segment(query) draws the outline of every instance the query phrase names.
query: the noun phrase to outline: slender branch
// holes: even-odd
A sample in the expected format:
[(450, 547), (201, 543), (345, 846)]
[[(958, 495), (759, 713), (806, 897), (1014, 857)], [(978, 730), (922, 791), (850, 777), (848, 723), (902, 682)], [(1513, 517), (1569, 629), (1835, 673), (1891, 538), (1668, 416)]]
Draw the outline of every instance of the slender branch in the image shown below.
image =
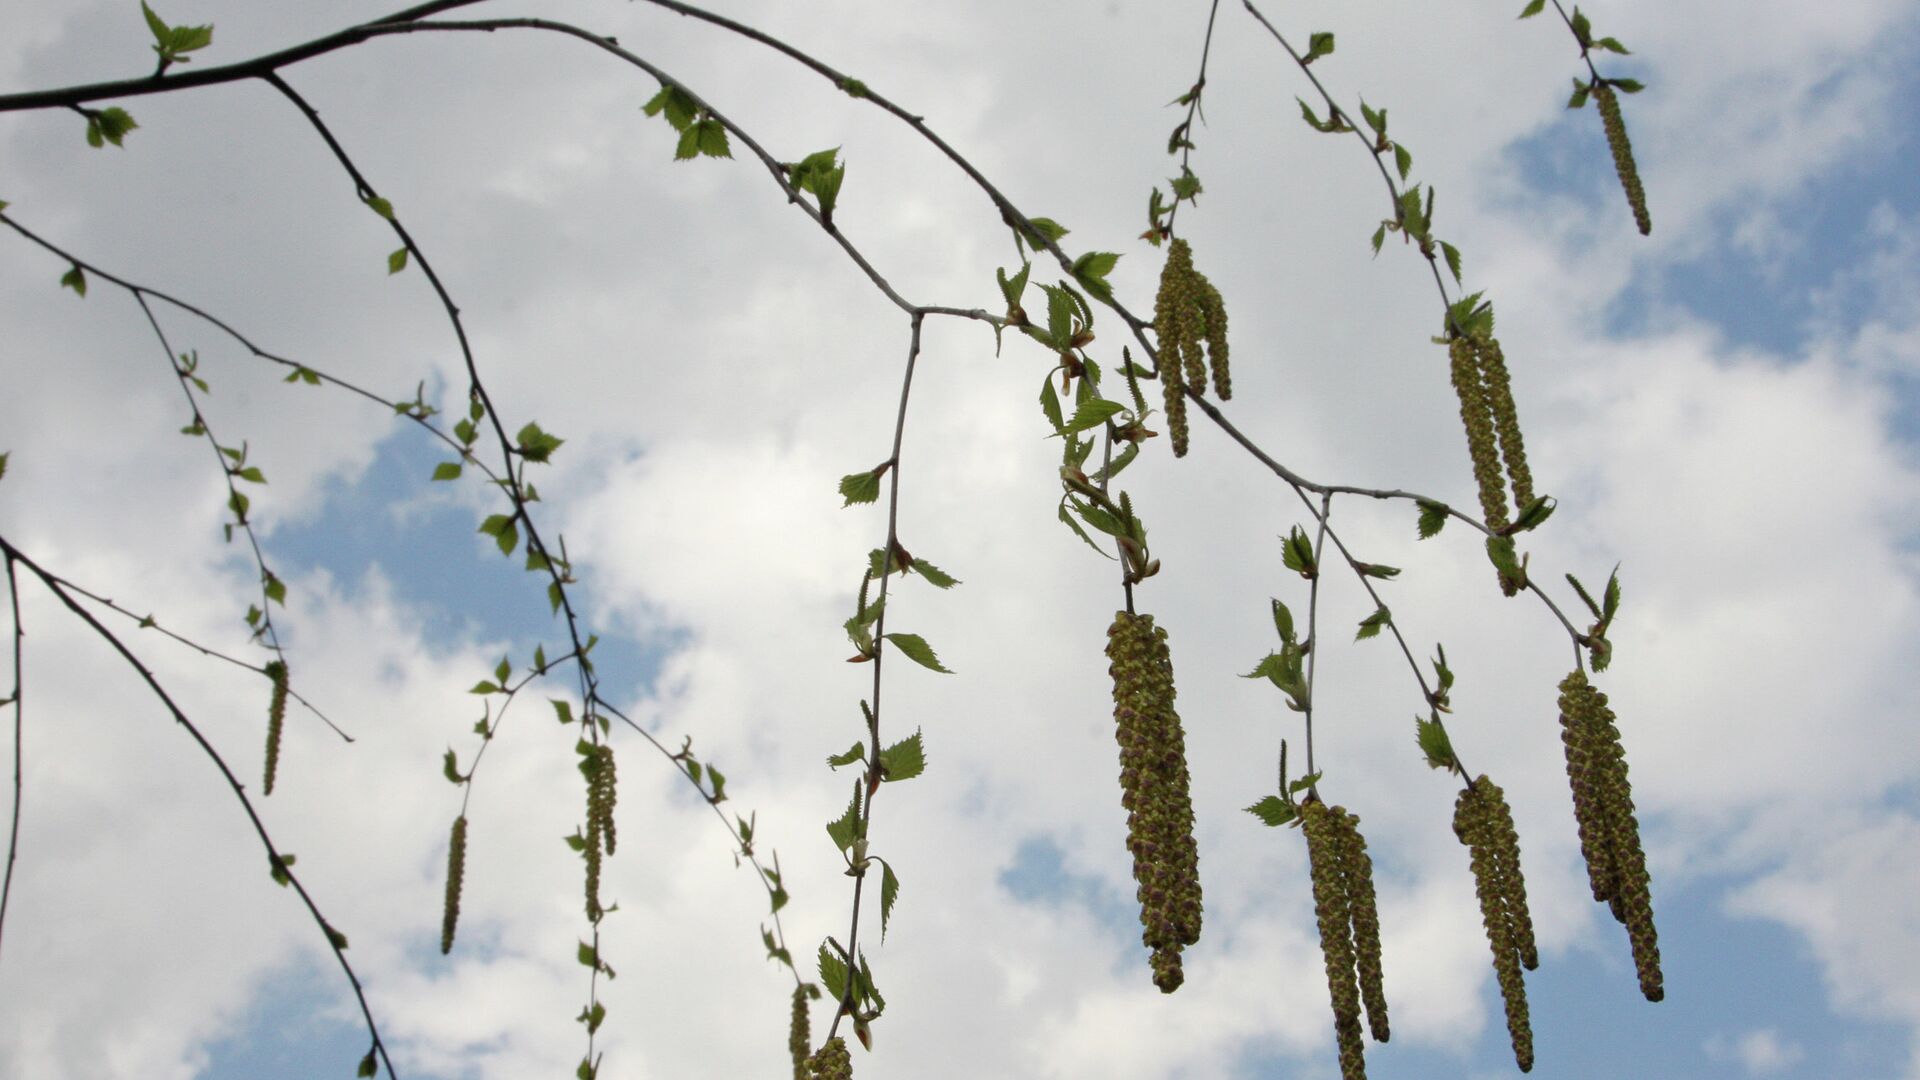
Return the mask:
[[(1190, 174), (1190, 155), (1194, 148), (1191, 142), (1192, 126), (1197, 115), (1204, 123), (1204, 115), (1200, 110), (1212, 40), (1219, 7), (1219, 0), (1212, 0), (1210, 7), (1199, 70), (1190, 93), (1187, 118), (1181, 128), (1181, 170), (1183, 176)], [(1167, 217), (1165, 228), (1170, 235), (1182, 200), (1176, 195)]]
[(58, 576), (43, 568), (0, 534), (0, 553), (6, 557), (11, 578), (15, 562), (27, 568), (70, 610), (123, 658), (148, 686), (174, 720), (185, 729), (225, 779), (267, 853), (271, 867), (294, 889), (321, 931), (352, 988), (372, 1039), (372, 1047), (391, 1076), (396, 1076), (358, 977), (344, 953), (340, 937), (273, 841), (246, 790), (219, 753), (163, 687), (154, 674), (124, 642), (76, 600)]
[(19, 589), (14, 558), (10, 552), (5, 561), (13, 627), (12, 655), (14, 680), (9, 702), (14, 715), (13, 749), (12, 808), (4, 881), (0, 883), (0, 941), (3, 936), (18, 848), (23, 795), (24, 715), (23, 685), (24, 681), (23, 655), (24, 629), (19, 602)]

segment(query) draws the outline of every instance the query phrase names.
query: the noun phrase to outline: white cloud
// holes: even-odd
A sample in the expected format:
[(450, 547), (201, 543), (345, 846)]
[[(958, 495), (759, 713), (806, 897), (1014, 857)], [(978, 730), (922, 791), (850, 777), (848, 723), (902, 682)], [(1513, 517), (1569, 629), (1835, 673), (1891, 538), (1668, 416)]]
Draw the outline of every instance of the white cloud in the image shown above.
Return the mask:
[(1738, 1062), (1750, 1075), (1763, 1076), (1785, 1071), (1805, 1058), (1805, 1050), (1796, 1042), (1783, 1039), (1777, 1030), (1770, 1028), (1749, 1030), (1732, 1039), (1720, 1034), (1709, 1037), (1704, 1047), (1708, 1055), (1715, 1060)]

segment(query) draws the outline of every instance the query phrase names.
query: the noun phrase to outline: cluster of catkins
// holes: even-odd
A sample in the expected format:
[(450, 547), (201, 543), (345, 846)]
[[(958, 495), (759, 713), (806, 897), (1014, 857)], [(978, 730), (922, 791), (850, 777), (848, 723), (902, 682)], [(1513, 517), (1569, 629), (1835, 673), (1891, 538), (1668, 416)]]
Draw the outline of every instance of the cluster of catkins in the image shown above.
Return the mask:
[(1468, 847), (1485, 931), (1505, 1006), (1508, 1027), (1517, 1065), (1522, 1072), (1531, 1071), (1534, 1055), (1522, 967), (1530, 971), (1538, 967), (1538, 956), (1521, 868), (1517, 834), (1502, 790), (1483, 774), (1457, 797), (1453, 826), (1456, 836)]
[(451, 952), (459, 916), (467, 840), (467, 819), (462, 814), (453, 823), (450, 841), (447, 879), (443, 909), (441, 948), (443, 955)]
[(1363, 1002), (1368, 1026), (1375, 1042), (1387, 1042), (1390, 1032), (1383, 988), (1379, 926), (1369, 857), (1356, 817), (1341, 807), (1329, 807), (1315, 797), (1300, 806), (1300, 821), (1307, 842), (1316, 914), (1333, 1013), (1343, 1080), (1365, 1080), (1361, 1019)]
[[(1523, 510), (1534, 501), (1533, 485), (1512, 394), (1509, 374), (1499, 342), (1490, 334), (1455, 334), (1449, 342), (1451, 377), (1459, 402), (1485, 523), (1498, 532), (1510, 524), (1505, 486), (1502, 479), (1502, 461), (1516, 509)], [(1525, 582), (1502, 572), (1501, 586), (1505, 595), (1515, 595)], [(1512, 543), (1503, 537), (1493, 537), (1488, 543)]]
[(1164, 992), (1173, 992), (1182, 984), (1181, 949), (1199, 941), (1202, 905), (1183, 731), (1174, 704), (1175, 690), (1165, 631), (1155, 627), (1152, 616), (1119, 611), (1110, 629), (1108, 646), (1121, 770), (1122, 805), (1128, 812), (1128, 838), (1141, 913), (1144, 943), (1152, 952), (1153, 981)]
[(1185, 388), (1192, 385), (1196, 394), (1204, 395), (1210, 362), (1215, 391), (1223, 401), (1232, 398), (1227, 339), (1227, 317), (1219, 291), (1193, 266), (1189, 244), (1182, 238), (1170, 242), (1157, 296), (1155, 323), (1164, 405), (1175, 457), (1186, 455), (1190, 431), (1186, 415)]
[(269, 716), (269, 723), (265, 751), (263, 793), (270, 796), (274, 789), (288, 695), (288, 667), (282, 660), (274, 660), (265, 665), (265, 672), (272, 681)]
[(1581, 846), (1594, 899), (1608, 904), (1615, 918), (1626, 927), (1642, 992), (1649, 1001), (1662, 1001), (1664, 990), (1647, 873), (1619, 733), (1605, 695), (1590, 684), (1584, 672), (1576, 669), (1560, 685), (1559, 709), (1569, 777)]
[(1612, 86), (1604, 80), (1596, 80), (1591, 91), (1602, 117), (1605, 134), (1616, 169), (1640, 233), (1648, 236), (1651, 227), (1645, 192), (1634, 159), (1618, 98)]
[(613, 750), (610, 744), (602, 742), (583, 754), (579, 767), (587, 780), (587, 818), (583, 853), (586, 861), (586, 912), (589, 919), (597, 923), (604, 911), (598, 896), (602, 854), (613, 854), (616, 846), (614, 815), (616, 796), (616, 775)]
[(852, 1080), (852, 1068), (850, 1052), (843, 1037), (835, 1037), (824, 1045), (807, 1060), (806, 1080)]
[(792, 1003), (789, 1048), (793, 1063), (793, 1080), (811, 1080), (809, 1064), (810, 1028), (807, 988), (802, 985), (795, 988)]

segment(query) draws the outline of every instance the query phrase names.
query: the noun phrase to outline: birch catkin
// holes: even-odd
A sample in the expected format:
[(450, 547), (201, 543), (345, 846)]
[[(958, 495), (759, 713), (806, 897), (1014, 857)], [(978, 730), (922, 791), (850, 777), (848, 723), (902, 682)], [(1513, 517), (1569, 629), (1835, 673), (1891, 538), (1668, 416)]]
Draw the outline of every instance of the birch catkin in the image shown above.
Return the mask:
[(1650, 235), (1650, 218), (1643, 186), (1636, 166), (1618, 98), (1612, 86), (1603, 80), (1596, 80), (1591, 91), (1603, 121), (1603, 127), (1618, 176), (1634, 216), (1638, 231), (1643, 235)]
[(1499, 826), (1506, 807), (1497, 790), (1484, 775), (1457, 796), (1454, 832), (1468, 848), (1484, 927), (1505, 1009), (1508, 1028), (1517, 1066), (1525, 1073), (1533, 1066), (1534, 1052), (1522, 967), (1526, 957), (1533, 954), (1530, 919), (1524, 922), (1524, 892), (1514, 901), (1518, 877), (1517, 844), (1509, 851), (1506, 841), (1512, 830)]
[(1337, 813), (1315, 798), (1301, 806), (1300, 817), (1307, 844), (1317, 923), (1332, 1009), (1343, 1080), (1365, 1080), (1364, 1054), (1361, 1033), (1361, 999), (1358, 979), (1344, 845), (1340, 827), (1334, 820)]
[(1170, 241), (1156, 300), (1155, 327), (1164, 400), (1175, 457), (1186, 455), (1189, 433), (1184, 396), (1187, 387), (1204, 397), (1210, 365), (1216, 394), (1224, 401), (1232, 396), (1227, 335), (1228, 318), (1219, 290), (1193, 266), (1190, 247), (1183, 238)]
[(1576, 670), (1562, 682), (1560, 703), (1570, 782), (1594, 899), (1608, 904), (1615, 917), (1626, 927), (1642, 994), (1651, 1002), (1664, 999), (1664, 986), (1650, 894), (1650, 877), (1645, 864), (1620, 735), (1605, 694), (1592, 687), (1583, 671)]
[(1464, 335), (1456, 335), (1449, 343), (1451, 378), (1460, 406), (1460, 413), (1466, 435), (1485, 523), (1495, 531), (1508, 525), (1507, 498), (1501, 480), (1500, 455), (1497, 447), (1494, 415), (1486, 394), (1478, 349), (1473, 339)]
[(805, 986), (796, 986), (793, 995), (791, 1010), (789, 1048), (793, 1064), (794, 1080), (809, 1080), (808, 1051), (810, 1044), (810, 1024), (807, 992)]
[(843, 1037), (835, 1037), (822, 1046), (808, 1061), (807, 1066), (811, 1080), (852, 1080), (852, 1069), (850, 1053)]
[(263, 786), (263, 793), (270, 796), (274, 789), (281, 744), (288, 694), (288, 667), (283, 661), (273, 660), (266, 665), (265, 670), (272, 682), (269, 713), (269, 723), (266, 741)]
[(467, 831), (467, 820), (463, 815), (457, 817), (452, 827), (449, 850), (447, 877), (444, 899), (441, 950), (443, 954), (450, 953), (454, 940), (459, 916), (464, 871)]
[(1473, 338), (1475, 358), (1481, 373), (1483, 389), (1510, 483), (1516, 512), (1524, 510), (1534, 497), (1532, 481), (1511, 388), (1510, 377), (1498, 339), (1487, 336)]
[(1388, 1042), (1390, 1031), (1384, 991), (1381, 942), (1371, 862), (1364, 838), (1358, 830), (1359, 818), (1336, 807), (1331, 815), (1341, 851), (1353, 937), (1356, 972), (1371, 1035), (1376, 1042)]
[(1165, 631), (1154, 626), (1153, 617), (1120, 611), (1110, 629), (1107, 653), (1114, 682), (1114, 712), (1121, 767), (1122, 806), (1128, 811), (1128, 840), (1141, 910), (1142, 940), (1151, 951), (1154, 982), (1164, 992), (1172, 992), (1182, 984), (1181, 948), (1196, 943), (1200, 935), (1202, 906), (1183, 731), (1174, 705), (1175, 690)]

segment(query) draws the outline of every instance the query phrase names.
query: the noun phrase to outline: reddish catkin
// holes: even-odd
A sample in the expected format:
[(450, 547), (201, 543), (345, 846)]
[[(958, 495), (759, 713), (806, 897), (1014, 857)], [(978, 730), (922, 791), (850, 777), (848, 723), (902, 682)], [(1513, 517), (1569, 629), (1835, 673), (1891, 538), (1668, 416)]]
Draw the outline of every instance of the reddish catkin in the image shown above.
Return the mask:
[(1603, 127), (1618, 176), (1634, 216), (1638, 231), (1643, 235), (1649, 235), (1651, 226), (1645, 194), (1633, 155), (1619, 101), (1611, 85), (1603, 80), (1597, 80), (1593, 85), (1592, 93), (1603, 121)]
[(441, 948), (443, 954), (449, 953), (453, 945), (460, 911), (460, 902), (463, 882), (467, 835), (467, 819), (462, 815), (455, 820), (452, 826), (449, 851), (446, 888), (444, 897)]
[(263, 786), (263, 793), (270, 796), (274, 789), (280, 752), (284, 721), (288, 696), (288, 667), (283, 661), (273, 660), (266, 665), (265, 670), (272, 682), (269, 713), (269, 722), (266, 740)]

